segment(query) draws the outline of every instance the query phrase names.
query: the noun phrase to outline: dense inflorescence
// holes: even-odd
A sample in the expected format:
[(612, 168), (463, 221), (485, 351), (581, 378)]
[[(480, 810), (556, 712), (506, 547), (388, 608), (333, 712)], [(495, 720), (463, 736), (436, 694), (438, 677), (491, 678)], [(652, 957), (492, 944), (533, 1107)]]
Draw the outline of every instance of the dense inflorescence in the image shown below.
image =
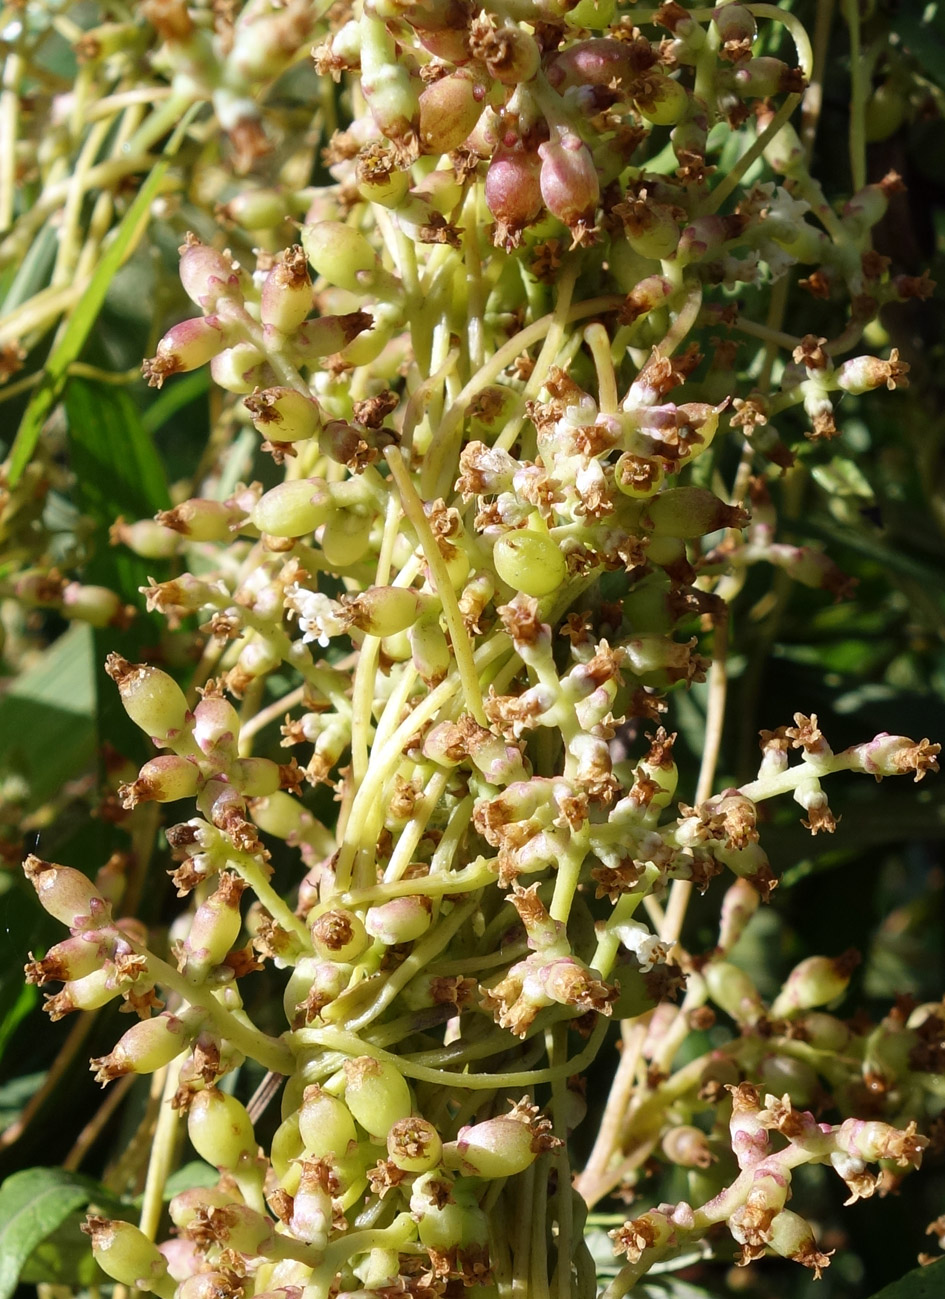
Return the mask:
[[(154, 387), (203, 366), (282, 473), (275, 485), (242, 484), (226, 499), (194, 497), (151, 519), (116, 525), (115, 540), (146, 557), (181, 556), (179, 575), (144, 589), (146, 604), (176, 624), (194, 615), (216, 651), (214, 673), (190, 699), (166, 671), (111, 655), (107, 664), (128, 715), (160, 751), (120, 788), (122, 807), (190, 800), (194, 814), (166, 829), (178, 894), (194, 902), (167, 953), (79, 872), (30, 857), (24, 866), (44, 906), (71, 934), (27, 970), (33, 983), (64, 982), (47, 1006), (54, 1017), (121, 998), (141, 1017), (94, 1066), (99, 1081), (169, 1068), (168, 1097), (219, 1182), (179, 1193), (169, 1207), (177, 1238), (159, 1249), (131, 1225), (92, 1217), (88, 1229), (97, 1261), (115, 1280), (171, 1298), (305, 1292), (305, 1296), (594, 1296), (594, 1267), (581, 1235), (586, 1210), (655, 1155), (689, 1172), (693, 1203), (657, 1204), (611, 1233), (625, 1264), (605, 1293), (617, 1299), (650, 1267), (727, 1227), (744, 1263), (771, 1251), (820, 1272), (830, 1262), (805, 1219), (787, 1207), (795, 1167), (829, 1164), (857, 1199), (918, 1165), (939, 1101), (945, 1034), (942, 1006), (898, 1006), (879, 1024), (849, 1026), (825, 1011), (848, 986), (852, 955), (805, 959), (769, 1002), (729, 955), (752, 915), (777, 884), (757, 827), (765, 800), (791, 794), (813, 835), (837, 828), (822, 782), (837, 771), (920, 778), (937, 768), (938, 743), (885, 734), (835, 753), (812, 715), (763, 733), (757, 777), (739, 787), (678, 796), (671, 698), (709, 673), (739, 580), (758, 562), (839, 599), (849, 582), (825, 552), (780, 541), (768, 487), (795, 459), (776, 423), (800, 407), (813, 440), (836, 437), (836, 396), (905, 386), (906, 364), (857, 350), (881, 304), (925, 292), (925, 284), (891, 275), (869, 241), (899, 178), (862, 186), (839, 212), (827, 202), (789, 119), (814, 71), (808, 37), (791, 13), (763, 4), (619, 13), (614, 4), (375, 0), (327, 25), (308, 4), (250, 11), (207, 92), (247, 166), (266, 145), (250, 89), (316, 35), (315, 67), (349, 86), (355, 113), (326, 151), (334, 182), (309, 194), (297, 243), (248, 265), (192, 235), (180, 249), (180, 283), (199, 313), (168, 330), (143, 370)], [(744, 315), (738, 293), (779, 284), (801, 270), (811, 294), (848, 303), (840, 335), (791, 337)], [(616, 1093), (590, 1162), (573, 1183), (567, 1140), (586, 1108), (578, 1084), (618, 1019), (626, 1030)], [(280, 1127), (262, 1151), (248, 1110), (220, 1085), (246, 1058), (285, 1078)], [(216, 55), (183, 6), (148, 4), (175, 77), (200, 82)], [(105, 625), (124, 616), (93, 588), (25, 575), (13, 594)], [(266, 963), (284, 975), (284, 1031), (265, 1033), (244, 1011), (239, 981)], [(701, 955), (680, 947), (681, 905), (691, 888), (723, 890), (717, 946)], [(293, 681), (275, 701), (290, 762), (253, 756), (254, 712), (271, 682)], [(740, 390), (734, 352), (751, 335), (785, 356)], [(729, 1042), (677, 1066), (680, 1045), (720, 1013), (735, 1025)], [(729, 500), (706, 468), (718, 438), (743, 455)], [(288, 897), (271, 884), (270, 841), (286, 841), (301, 866)], [(337, 827), (323, 825), (303, 803), (303, 786), (331, 786), (339, 805)], [(740, 144), (723, 175), (710, 159), (732, 137)], [(782, 25), (795, 46), (790, 60), (771, 54)]]

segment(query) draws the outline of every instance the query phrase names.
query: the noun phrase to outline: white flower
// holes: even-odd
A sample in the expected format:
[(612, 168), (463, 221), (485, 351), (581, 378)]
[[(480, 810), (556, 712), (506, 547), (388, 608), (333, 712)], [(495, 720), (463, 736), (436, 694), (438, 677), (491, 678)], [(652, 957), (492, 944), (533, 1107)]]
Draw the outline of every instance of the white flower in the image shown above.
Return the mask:
[(669, 950), (667, 945), (659, 940), (643, 923), (632, 921), (626, 921), (616, 927), (616, 931), (624, 947), (635, 956), (643, 972), (648, 971), (658, 964), (666, 962)]
[(297, 615), (300, 629), (303, 633), (303, 643), (315, 641), (323, 648), (327, 648), (331, 637), (344, 634), (350, 625), (350, 619), (341, 604), (318, 592), (313, 592), (294, 582), (286, 591), (285, 604), (289, 611)]

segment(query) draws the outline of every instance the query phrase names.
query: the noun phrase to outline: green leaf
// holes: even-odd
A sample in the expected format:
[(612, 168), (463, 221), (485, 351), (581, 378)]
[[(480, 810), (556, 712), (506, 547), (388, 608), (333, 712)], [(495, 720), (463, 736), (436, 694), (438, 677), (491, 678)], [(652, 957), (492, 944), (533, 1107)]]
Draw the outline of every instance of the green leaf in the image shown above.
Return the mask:
[(0, 1189), (0, 1299), (9, 1299), (18, 1283), (24, 1266), (39, 1244), (53, 1234), (74, 1211), (92, 1202), (103, 1206), (116, 1203), (114, 1197), (90, 1177), (59, 1169), (37, 1167), (17, 1172), (5, 1180)]
[(14, 681), (0, 701), (0, 773), (16, 774), (28, 787), (28, 807), (35, 808), (52, 796), (95, 758), (96, 742), (94, 719), (95, 702), (92, 629), (76, 623), (52, 644), (27, 672)]
[(89, 283), (46, 362), (43, 379), (30, 401), (19, 427), (11, 452), (8, 475), (10, 487), (15, 485), (32, 456), (45, 422), (62, 393), (69, 367), (78, 357), (104, 302), (111, 280), (142, 235), (149, 217), (150, 207), (158, 193), (169, 164), (166, 159), (157, 163), (149, 174), (118, 227), (114, 237), (104, 253)]
[(47, 1076), (46, 1070), (13, 1078), (0, 1086), (0, 1131), (4, 1131), (18, 1119), (27, 1103), (39, 1089)]
[[(13, 1033), (19, 1024), (31, 1011), (36, 1005), (39, 999), (39, 993), (34, 985), (23, 984), (14, 1000), (0, 1022), (0, 1058)], [(2, 1100), (0, 1100), (0, 1110), (2, 1110)]]
[(98, 1266), (91, 1252), (88, 1238), (81, 1230), (84, 1213), (73, 1213), (50, 1235), (36, 1246), (22, 1267), (20, 1281), (25, 1284), (52, 1284), (86, 1288), (103, 1283), (108, 1283), (109, 1279)]
[(189, 1162), (178, 1169), (168, 1177), (164, 1189), (164, 1199), (169, 1200), (174, 1196), (184, 1191), (199, 1187), (208, 1187), (216, 1184), (220, 1176), (218, 1170), (199, 1160)]
[(939, 1299), (945, 1291), (945, 1259), (940, 1259), (929, 1265), (912, 1270), (897, 1281), (892, 1283), (873, 1295), (870, 1299)]

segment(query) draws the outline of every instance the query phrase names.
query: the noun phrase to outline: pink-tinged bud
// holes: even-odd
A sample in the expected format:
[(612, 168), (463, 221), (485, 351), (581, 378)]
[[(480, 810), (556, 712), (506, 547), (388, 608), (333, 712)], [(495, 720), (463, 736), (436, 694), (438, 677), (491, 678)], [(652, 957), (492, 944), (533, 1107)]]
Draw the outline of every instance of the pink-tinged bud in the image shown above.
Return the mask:
[(483, 110), (487, 87), (469, 71), (462, 69), (429, 85), (419, 96), (419, 139), (422, 153), (437, 155), (448, 152), (459, 147), (476, 125)]
[(320, 409), (316, 401), (293, 388), (285, 387), (274, 387), (263, 390), (256, 390), (244, 400), (244, 406), (250, 411), (255, 429), (272, 442), (292, 442), (310, 439), (317, 433), (321, 425)]
[(571, 229), (593, 225), (595, 211), (599, 197), (599, 182), (590, 151), (582, 139), (567, 128), (556, 128), (557, 138), (539, 146), (538, 152), (541, 159), (540, 186), (543, 199), (549, 211)]
[(119, 794), (122, 806), (128, 810), (132, 809), (140, 803), (149, 801), (164, 803), (196, 796), (200, 771), (191, 759), (174, 755), (163, 755), (148, 761), (142, 766), (135, 781), (120, 787)]
[(52, 916), (71, 929), (80, 926), (84, 929), (96, 928), (110, 919), (110, 910), (106, 900), (88, 877), (77, 870), (45, 861), (31, 853), (23, 863), (24, 873), (33, 885), (41, 905)]
[(207, 1210), (227, 1208), (234, 1203), (234, 1194), (217, 1186), (207, 1187), (193, 1187), (172, 1197), (169, 1203), (168, 1210), (171, 1221), (182, 1234), (200, 1215), (205, 1214)]
[(838, 1149), (861, 1160), (871, 1161), (890, 1160), (902, 1167), (920, 1166), (923, 1151), (929, 1144), (929, 1137), (917, 1134), (915, 1121), (910, 1122), (905, 1130), (901, 1130), (879, 1121), (866, 1121), (858, 1119), (847, 1119), (835, 1132), (835, 1138)]
[(164, 1299), (170, 1299), (176, 1288), (167, 1275), (167, 1261), (152, 1241), (138, 1228), (121, 1221), (89, 1216), (81, 1229), (90, 1237), (93, 1256), (106, 1275), (123, 1285), (136, 1289), (158, 1293)]
[(214, 311), (221, 297), (240, 303), (243, 297), (240, 286), (240, 275), (231, 258), (200, 242), (193, 235), (188, 235), (186, 244), (179, 250), (181, 254), (179, 269), (180, 278), (185, 292), (192, 302), (209, 312)]
[(522, 230), (541, 215), (544, 203), (540, 179), (542, 163), (537, 153), (520, 148), (499, 148), (491, 160), (485, 178), (485, 197), (487, 206), (498, 223), (494, 242), (510, 250), (519, 244)]
[(387, 902), (370, 907), (366, 913), (364, 924), (368, 934), (385, 945), (390, 946), (411, 942), (420, 937), (428, 930), (432, 922), (432, 905), (429, 898), (417, 895), (395, 898)]
[(105, 670), (118, 687), (125, 710), (132, 721), (149, 736), (158, 747), (171, 747), (172, 743), (188, 725), (190, 717), (185, 696), (173, 678), (159, 669), (143, 664), (134, 665), (113, 652), (106, 660)]
[(51, 947), (43, 958), (37, 960), (31, 959), (24, 969), (26, 983), (42, 986), (52, 981), (67, 982), (82, 978), (101, 968), (114, 946), (114, 941), (104, 938), (93, 930), (71, 937)]
[(405, 1078), (393, 1064), (364, 1056), (344, 1061), (346, 1080), (344, 1102), (354, 1119), (371, 1135), (385, 1140), (393, 1124), (410, 1116), (412, 1106), (410, 1090)]
[(898, 349), (894, 348), (890, 351), (889, 361), (883, 361), (879, 358), (868, 356), (855, 357), (844, 362), (837, 371), (835, 376), (837, 384), (843, 391), (857, 395), (885, 385), (890, 391), (909, 386), (906, 377), (910, 368), (908, 364), (900, 361)]
[(851, 768), (875, 775), (877, 780), (885, 776), (903, 775), (914, 771), (915, 782), (921, 781), (927, 771), (937, 772), (939, 768), (938, 755), (942, 749), (940, 744), (931, 742), (926, 738), (917, 743), (906, 737), (880, 733), (873, 740), (845, 751), (853, 760)]
[(321, 1250), (326, 1247), (332, 1227), (333, 1214), (331, 1196), (326, 1188), (326, 1170), (321, 1161), (303, 1160), (300, 1166), (299, 1183), (292, 1200), (292, 1212), (287, 1225), (290, 1235)]
[(428, 1172), (440, 1163), (443, 1147), (441, 1139), (434, 1125), (422, 1118), (410, 1117), (394, 1123), (388, 1132), (387, 1139), (388, 1157), (397, 1168), (412, 1174)]
[(243, 341), (227, 348), (211, 359), (210, 372), (214, 383), (228, 392), (239, 394), (249, 393), (265, 381), (270, 369), (264, 355), (251, 343)]
[(631, 324), (641, 317), (648, 314), (658, 307), (663, 306), (675, 291), (675, 287), (670, 280), (660, 275), (651, 275), (638, 282), (628, 295), (620, 309), (619, 318), (622, 323)]
[(221, 963), (234, 945), (242, 927), (239, 903), (245, 885), (239, 877), (229, 871), (220, 874), (218, 888), (197, 908), (189, 933), (182, 946), (180, 970), (193, 985), (203, 982), (210, 970)]
[(312, 308), (312, 284), (308, 269), (305, 253), (301, 246), (295, 245), (287, 250), (283, 256), (269, 272), (262, 286), (260, 302), (260, 318), (263, 325), (277, 330), (281, 333), (291, 333), (306, 319)]
[(352, 340), (373, 327), (374, 318), (368, 311), (359, 310), (341, 315), (330, 315), (303, 322), (291, 340), (292, 353), (307, 363), (343, 350)]
[(753, 14), (741, 3), (726, 3), (716, 8), (712, 16), (712, 21), (718, 32), (723, 50), (731, 58), (737, 54), (748, 55), (757, 35), (757, 26)]
[(702, 971), (711, 999), (737, 1023), (750, 1025), (758, 1021), (764, 1013), (764, 1005), (758, 991), (749, 975), (738, 967), (728, 962), (714, 961), (706, 965)]
[(261, 532), (275, 537), (292, 538), (305, 536), (326, 523), (336, 508), (324, 479), (312, 478), (288, 481), (278, 484), (260, 498), (250, 515), (252, 522)]
[[(159, 1248), (168, 1259), (169, 1271), (178, 1284), (176, 1299), (239, 1299), (243, 1288), (233, 1273), (213, 1271), (203, 1272), (198, 1270), (205, 1260), (194, 1242), (182, 1238), (161, 1243)], [(287, 1299), (286, 1291), (272, 1293), (270, 1299)]]
[(200, 750), (208, 757), (218, 762), (229, 763), (237, 758), (237, 744), (240, 726), (239, 716), (232, 704), (221, 696), (207, 693), (196, 706), (193, 713), (193, 736)]
[(825, 552), (807, 546), (797, 547), (784, 543), (775, 543), (761, 550), (761, 557), (785, 570), (792, 579), (814, 589), (822, 589), (830, 592), (839, 600), (848, 596), (856, 584), (856, 580), (847, 576)]
[(765, 56), (750, 59), (735, 70), (732, 80), (737, 94), (743, 98), (765, 98), (784, 93), (799, 93), (805, 88), (806, 82), (800, 69), (791, 67), (780, 59)]
[(170, 329), (158, 343), (155, 356), (145, 361), (142, 367), (143, 374), (150, 386), (160, 388), (166, 378), (174, 374), (195, 370), (208, 362), (223, 350), (227, 342), (226, 333), (218, 316), (209, 316), (184, 321)]
[(550, 83), (560, 93), (573, 86), (599, 86), (608, 87), (616, 80), (618, 81), (634, 73), (635, 52), (628, 43), (607, 37), (576, 42), (554, 55), (549, 64), (546, 74)]
[[(763, 156), (774, 171), (790, 176), (802, 169), (805, 164), (805, 152), (797, 133), (789, 123), (785, 123), (763, 150)], [(773, 110), (767, 110), (756, 114), (756, 128), (759, 134), (767, 127), (774, 114)]]
[(159, 524), (195, 542), (231, 541), (234, 532), (246, 519), (245, 512), (231, 504), (203, 498), (192, 498), (169, 510), (159, 511), (154, 520)]
[(220, 1169), (234, 1170), (256, 1158), (258, 1148), (251, 1120), (245, 1108), (236, 1098), (213, 1087), (209, 1087), (196, 1093), (187, 1114), (188, 1137), (197, 1153), (210, 1164)]
[(165, 1012), (156, 1017), (140, 1021), (125, 1032), (108, 1056), (92, 1059), (91, 1066), (96, 1070), (95, 1080), (103, 1085), (128, 1073), (150, 1074), (167, 1065), (185, 1050), (198, 1028), (198, 1023), (190, 1024), (187, 1020)]
[(647, 500), (645, 517), (654, 536), (666, 536), (689, 540), (725, 528), (744, 528), (749, 520), (749, 514), (739, 506), (728, 506), (707, 489), (696, 487), (682, 487), (669, 490)]
[(450, 1143), (444, 1150), (447, 1165), (460, 1168), (464, 1174), (488, 1179), (513, 1176), (523, 1171), (533, 1163), (541, 1147), (527, 1124), (509, 1116), (501, 1116), (461, 1129), (455, 1143)]
[(771, 1017), (776, 1018), (794, 1018), (803, 1011), (835, 1001), (845, 992), (853, 972), (862, 959), (856, 949), (849, 949), (837, 958), (818, 956), (807, 958), (793, 969), (771, 1007)]
[(148, 559), (160, 559), (169, 558), (176, 554), (180, 547), (180, 539), (177, 533), (162, 526), (151, 519), (143, 519), (129, 524), (120, 517), (109, 530), (109, 538), (112, 545), (124, 545), (140, 557)]
[(370, 940), (363, 921), (355, 912), (345, 908), (335, 908), (323, 912), (314, 919), (311, 926), (312, 941), (317, 955), (324, 959), (345, 962), (355, 961), (370, 945)]

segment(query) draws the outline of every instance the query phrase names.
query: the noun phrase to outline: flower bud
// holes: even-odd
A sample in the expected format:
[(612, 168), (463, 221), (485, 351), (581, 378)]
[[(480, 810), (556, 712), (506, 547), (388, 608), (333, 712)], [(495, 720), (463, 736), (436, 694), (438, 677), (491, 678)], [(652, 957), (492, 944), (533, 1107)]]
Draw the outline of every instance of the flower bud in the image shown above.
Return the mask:
[(418, 1219), (418, 1235), (424, 1245), (441, 1251), (485, 1244), (488, 1238), (488, 1219), (478, 1204), (470, 1186), (461, 1179), (452, 1184), (440, 1169), (419, 1176), (414, 1183), (410, 1197), (410, 1213)]
[(377, 1138), (385, 1139), (393, 1124), (410, 1116), (412, 1105), (409, 1087), (404, 1077), (393, 1064), (376, 1060), (367, 1055), (344, 1061), (346, 1080), (344, 1102), (355, 1119), (368, 1133)]
[(119, 688), (122, 704), (131, 720), (150, 737), (157, 747), (175, 747), (173, 743), (187, 726), (190, 716), (185, 696), (175, 681), (166, 673), (149, 665), (130, 663), (117, 654), (113, 653), (106, 658), (105, 670)]
[(199, 1027), (200, 1011), (195, 1023), (193, 1011), (188, 1018), (175, 1016), (166, 1012), (155, 1017), (140, 1021), (125, 1032), (109, 1055), (91, 1060), (91, 1066), (96, 1070), (95, 1080), (103, 1085), (128, 1073), (150, 1074), (165, 1066), (184, 1051)]
[(255, 429), (269, 440), (275, 442), (295, 442), (309, 439), (318, 432), (321, 424), (319, 407), (316, 401), (293, 388), (281, 386), (263, 390), (257, 389), (243, 401), (244, 406), (250, 411)]
[(52, 981), (67, 982), (82, 978), (101, 968), (105, 960), (115, 945), (93, 930), (75, 935), (51, 947), (44, 956), (38, 960), (31, 958), (24, 968), (26, 983), (42, 986)]
[[(805, 152), (797, 133), (789, 123), (785, 123), (764, 149), (763, 156), (774, 171), (790, 176), (800, 171), (804, 166)], [(760, 133), (768, 124), (774, 113), (759, 113), (757, 117), (757, 128)]]
[(333, 961), (326, 961), (311, 957), (303, 957), (294, 968), (282, 998), (286, 1017), (293, 1028), (312, 1021), (327, 1006), (331, 1004), (345, 989), (350, 973), (345, 966)]
[(661, 126), (677, 124), (689, 111), (690, 103), (690, 92), (680, 83), (665, 75), (654, 75), (646, 79), (646, 90), (633, 99), (634, 105), (641, 117), (652, 124)]
[(162, 559), (169, 558), (179, 552), (180, 542), (178, 535), (157, 523), (152, 519), (142, 519), (129, 524), (120, 516), (109, 530), (109, 538), (112, 545), (122, 544), (141, 557), (148, 559)]
[(192, 235), (188, 235), (186, 244), (180, 248), (179, 275), (185, 292), (192, 302), (209, 312), (215, 311), (219, 299), (224, 297), (237, 302), (242, 300), (239, 272), (232, 259), (213, 248), (201, 243)]
[(140, 803), (152, 801), (160, 803), (170, 802), (196, 796), (200, 771), (192, 759), (173, 755), (162, 755), (146, 762), (141, 768), (134, 782), (120, 786), (119, 795), (123, 808), (132, 809)]
[(86, 975), (66, 982), (58, 994), (47, 998), (43, 1008), (53, 1022), (77, 1010), (92, 1010), (100, 1008), (120, 995), (121, 990), (114, 976), (114, 967), (99, 967)]
[(242, 926), (238, 901), (246, 885), (233, 872), (221, 872), (217, 890), (198, 907), (182, 947), (181, 971), (193, 984), (201, 983), (212, 968), (221, 963), (234, 945)]
[(155, 518), (157, 523), (195, 542), (215, 542), (232, 540), (233, 533), (246, 519), (245, 511), (231, 504), (203, 498), (192, 498), (169, 510), (159, 511)]
[(455, 1159), (465, 1174), (489, 1179), (512, 1176), (523, 1171), (533, 1163), (541, 1146), (536, 1143), (529, 1125), (513, 1117), (500, 1116), (461, 1129), (455, 1142), (446, 1147), (447, 1161)]
[(835, 377), (837, 385), (844, 391), (856, 395), (885, 385), (889, 390), (908, 386), (905, 376), (909, 370), (909, 366), (899, 360), (898, 349), (892, 348), (888, 363), (879, 358), (868, 356), (855, 357), (844, 362), (838, 369)]
[(743, 528), (750, 518), (741, 507), (727, 505), (707, 489), (692, 486), (669, 489), (648, 500), (645, 513), (645, 517), (654, 536), (668, 536), (687, 540), (706, 535), (722, 528)]
[(567, 581), (567, 565), (561, 550), (549, 534), (543, 524), (539, 523), (537, 531), (531, 526), (502, 534), (493, 548), (493, 562), (499, 578), (515, 590), (532, 597), (541, 598), (558, 590)]
[(779, 94), (803, 89), (806, 83), (799, 69), (791, 67), (779, 59), (768, 56), (751, 58), (738, 66), (733, 75), (732, 82), (737, 94), (743, 98), (767, 98)]
[(521, 230), (540, 216), (544, 203), (540, 182), (541, 160), (537, 153), (520, 148), (513, 149), (500, 147), (490, 161), (485, 179), (485, 198), (487, 206), (497, 222), (496, 242), (507, 247), (516, 247)]
[(307, 1155), (319, 1159), (334, 1160), (343, 1158), (347, 1153), (349, 1146), (357, 1142), (357, 1133), (351, 1111), (345, 1102), (316, 1085), (305, 1088), (302, 1104), (298, 1112), (298, 1130)]
[(398, 55), (393, 39), (384, 21), (367, 11), (360, 21), (359, 32), (361, 39), (361, 88), (379, 132), (390, 140), (406, 142), (412, 135), (418, 112), (417, 78)]
[(293, 1196), (292, 1212), (288, 1224), (289, 1232), (296, 1238), (323, 1250), (327, 1245), (333, 1219), (332, 1200), (325, 1184), (325, 1172), (319, 1161), (302, 1160), (300, 1171), (299, 1184)]
[(466, 69), (461, 70), (440, 79), (427, 86), (419, 96), (419, 138), (422, 152), (435, 155), (446, 153), (460, 146), (475, 126), (482, 112), (487, 88)]
[(799, 1215), (788, 1209), (782, 1209), (772, 1220), (766, 1234), (766, 1243), (781, 1257), (788, 1258), (814, 1270), (816, 1279), (820, 1278), (822, 1268), (828, 1266), (832, 1252), (824, 1253), (817, 1250), (813, 1231), (809, 1223)]
[(363, 923), (368, 934), (387, 946), (393, 946), (414, 941), (428, 930), (432, 922), (432, 905), (428, 897), (416, 895), (394, 898), (387, 902), (369, 907)]
[(93, 1256), (106, 1275), (128, 1287), (155, 1292), (163, 1296), (173, 1296), (174, 1286), (167, 1277), (167, 1261), (155, 1245), (140, 1229), (122, 1221), (89, 1216), (81, 1229), (90, 1237)]
[(344, 568), (356, 563), (364, 557), (370, 548), (374, 517), (373, 513), (352, 509), (336, 509), (327, 519), (320, 540), (321, 549), (325, 560), (332, 569)]
[(35, 889), (40, 903), (46, 912), (70, 928), (94, 928), (109, 921), (110, 909), (106, 900), (88, 877), (75, 869), (46, 862), (34, 854), (29, 854), (23, 863), (23, 871)]
[(556, 128), (557, 139), (539, 145), (538, 152), (541, 159), (540, 184), (542, 196), (549, 211), (570, 228), (592, 225), (599, 196), (599, 182), (590, 151), (582, 138), (567, 128)]
[(240, 727), (239, 716), (232, 704), (220, 695), (207, 693), (196, 706), (193, 712), (193, 736), (198, 747), (204, 755), (219, 764), (227, 764), (237, 759), (237, 744)]
[(771, 1007), (771, 1017), (793, 1019), (803, 1011), (835, 1001), (845, 992), (853, 972), (861, 959), (856, 949), (849, 949), (837, 958), (814, 956), (800, 962), (790, 973), (781, 991)]
[(324, 959), (347, 963), (354, 961), (366, 950), (370, 942), (364, 923), (355, 912), (344, 908), (335, 908), (317, 915), (312, 924), (311, 932), (316, 954)]
[(195, 370), (208, 362), (226, 347), (227, 338), (221, 321), (215, 315), (186, 320), (173, 327), (159, 341), (155, 355), (143, 363), (142, 370), (149, 386), (160, 388), (167, 377), (179, 373)]
[(453, 663), (453, 655), (444, 633), (435, 615), (425, 615), (412, 625), (407, 632), (413, 662), (423, 681), (429, 685), (435, 685), (444, 679)]
[(628, 295), (620, 309), (620, 323), (632, 324), (641, 317), (664, 305), (676, 290), (670, 279), (660, 275), (653, 275), (646, 277), (638, 282)]
[(439, 1164), (443, 1148), (441, 1138), (433, 1125), (423, 1118), (409, 1117), (393, 1124), (388, 1133), (387, 1144), (389, 1158), (396, 1167), (408, 1173), (426, 1173)]
[(211, 377), (214, 383), (228, 392), (236, 394), (250, 393), (263, 382), (270, 369), (264, 355), (250, 342), (240, 341), (222, 351), (212, 358), (210, 364)]
[(250, 1118), (245, 1108), (236, 1098), (212, 1086), (196, 1092), (187, 1114), (188, 1136), (196, 1152), (210, 1164), (222, 1170), (234, 1170), (256, 1158), (258, 1147)]
[(731, 963), (722, 961), (712, 961), (703, 968), (702, 973), (712, 1000), (739, 1024), (753, 1024), (764, 1015), (764, 1007), (760, 994), (747, 973)]
[(274, 537), (292, 538), (305, 536), (324, 524), (335, 509), (324, 479), (313, 478), (288, 481), (278, 484), (260, 498), (250, 515), (252, 522), (261, 532)]
[(302, 226), (302, 245), (309, 261), (317, 273), (330, 283), (353, 293), (361, 293), (370, 288), (380, 270), (379, 259), (363, 234), (340, 222), (326, 221)]
[(263, 325), (284, 334), (292, 333), (306, 318), (312, 309), (312, 284), (303, 248), (297, 244), (287, 250), (268, 273), (261, 289), (260, 304), (260, 318)]
[(663, 1152), (670, 1161), (682, 1167), (703, 1169), (710, 1166), (714, 1159), (705, 1133), (700, 1129), (690, 1125), (680, 1125), (670, 1129), (663, 1138), (662, 1143)]

